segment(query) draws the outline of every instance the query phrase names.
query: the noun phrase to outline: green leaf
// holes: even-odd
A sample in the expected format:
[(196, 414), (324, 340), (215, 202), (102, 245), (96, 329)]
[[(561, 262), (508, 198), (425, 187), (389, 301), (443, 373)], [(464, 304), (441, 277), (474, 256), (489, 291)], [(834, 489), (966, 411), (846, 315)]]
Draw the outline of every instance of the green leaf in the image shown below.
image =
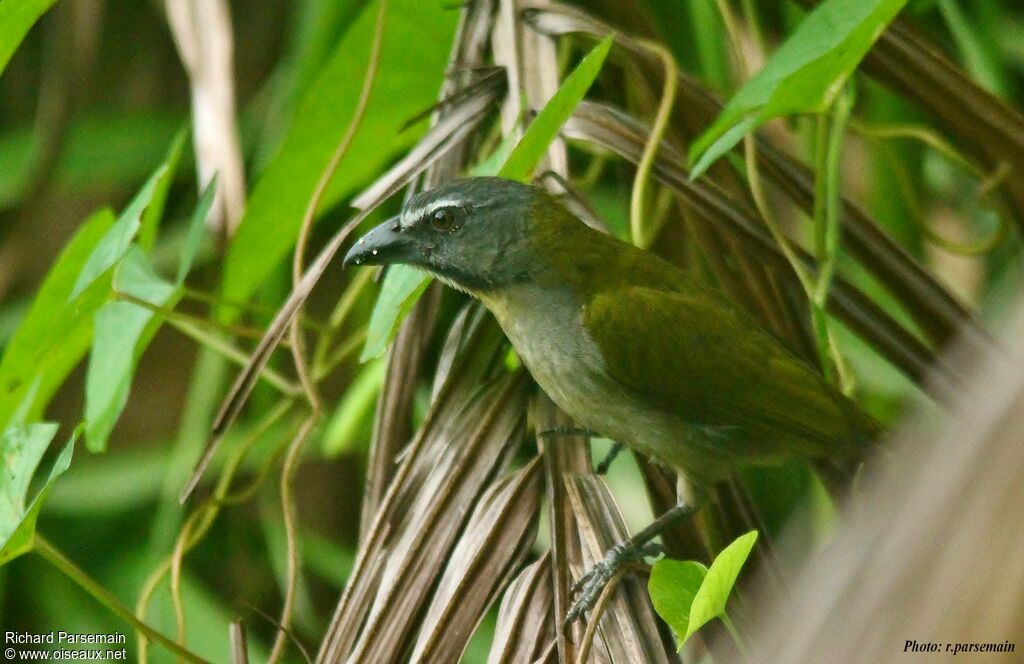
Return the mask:
[(680, 650), (690, 636), (712, 619), (725, 616), (725, 607), (739, 574), (757, 539), (757, 531), (751, 531), (737, 538), (717, 556), (709, 568), (696, 561), (660, 560), (653, 566), (648, 588), (656, 612), (673, 630)]
[(95, 283), (73, 302), (68, 300), (73, 286), (87, 259), (115, 222), (113, 214), (108, 210), (102, 210), (89, 218), (65, 247), (42, 284), (28, 312), (5, 349), (0, 365), (0, 428), (12, 424), (16, 413), (22, 411), (17, 421), (23, 422), (38, 417), (54, 392), (86, 351), (91, 337), (93, 314), (109, 296), (109, 283)]
[[(305, 209), (317, 183), (352, 118), (365, 73), (377, 11), (377, 2), (368, 3), (335, 48), (334, 53), (301, 101), (279, 151), (256, 186), (244, 216), (226, 256), (223, 295), (231, 301), (245, 301), (294, 245)], [(321, 211), (329, 208), (354, 189), (366, 183), (380, 168), (417, 139), (427, 124), (420, 122), (413, 128), (401, 131), (407, 120), (435, 102), (446, 67), (447, 51), (437, 45), (450, 42), (458, 15), (442, 2), (423, 2), (419, 0), (391, 0), (386, 14), (380, 64), (364, 117), (348, 151), (348, 156), (342, 160), (321, 202)]]
[(206, 227), (206, 222), (216, 196), (219, 174), (214, 174), (198, 201), (183, 245), (177, 275), (175, 281), (177, 285), (182, 285), (191, 268)]
[(672, 629), (680, 649), (685, 641), (689, 628), (691, 609), (695, 597), (709, 569), (699, 562), (662, 559), (653, 565), (648, 584), (648, 589), (654, 608), (658, 614)]
[[(97, 452), (105, 450), (109, 436), (127, 401), (137, 363), (161, 321), (154, 321), (154, 314), (151, 310), (131, 302), (115, 300), (107, 303), (96, 313), (92, 346), (87, 373), (85, 395), (86, 443), (90, 451)], [(166, 306), (177, 293), (175, 287), (159, 278), (148, 264), (141, 249), (132, 247), (117, 267), (113, 281), (115, 290), (160, 307)]]
[(156, 240), (157, 234), (164, 210), (168, 193), (178, 166), (189, 131), (187, 124), (177, 132), (162, 162), (167, 168), (166, 177), (160, 177), (149, 202), (142, 214), (140, 228), (138, 234), (138, 244), (147, 252), (151, 251)]
[(333, 458), (353, 448), (366, 423), (371, 421), (374, 404), (382, 386), (386, 370), (386, 363), (378, 361), (366, 365), (347, 388), (344, 395), (327, 424), (322, 444), (322, 451), (325, 456)]
[(367, 332), (367, 341), (360, 358), (360, 363), (382, 356), (396, 333), (400, 322), (411, 309), (430, 281), (429, 276), (420, 270), (404, 265), (394, 265), (389, 268), (373, 310)]
[(710, 566), (706, 575), (692, 602), (689, 623), (684, 641), (710, 620), (725, 614), (725, 607), (739, 574), (751, 551), (758, 537), (757, 531), (751, 531), (735, 539), (730, 545), (720, 552)]
[(565, 80), (555, 94), (530, 124), (498, 174), (502, 177), (523, 181), (529, 180), (534, 170), (563, 125), (568, 119), (582, 100), (599, 73), (614, 40), (613, 35), (609, 35), (604, 39), (588, 54)]
[(26, 35), (29, 30), (39, 18), (44, 13), (54, 4), (56, 0), (2, 0), (0, 4), (0, 75), (2, 73), (15, 51)]
[[(493, 154), (474, 169), (475, 176), (496, 172), (500, 177), (527, 181), (562, 126), (578, 105), (595, 79), (613, 42), (613, 36), (608, 36), (595, 47), (566, 79), (555, 94), (538, 114), (514, 148), (509, 147), (511, 143), (506, 139)], [(430, 281), (429, 275), (404, 265), (395, 265), (388, 270), (372, 315), (368, 331), (366, 345), (360, 359), (364, 361), (382, 356), (393, 338), (402, 319), (411, 309)], [(505, 154), (509, 155), (500, 169), (496, 168), (498, 161)]]
[(3, 455), (3, 465), (0, 470), (3, 474), (4, 481), (0, 484), (0, 536), (5, 536), (14, 531), (25, 512), (26, 501), (30, 482), (42, 457), (57, 431), (59, 424), (47, 422), (9, 427), (0, 434), (0, 449)]
[(87, 260), (71, 292), (69, 299), (73, 300), (102, 274), (115, 265), (125, 253), (139, 230), (141, 223), (141, 215), (152, 199), (157, 187), (168, 171), (167, 164), (162, 164), (152, 175), (93, 251)]
[(691, 146), (690, 161), (695, 163), (690, 177), (697, 178), (718, 158), (730, 150), (747, 134), (768, 120), (794, 114), (823, 112), (828, 108), (871, 46), (905, 4), (907, 0), (826, 0), (810, 12), (794, 32), (769, 59), (763, 68), (735, 94), (712, 125)]
[[(51, 423), (38, 423), (6, 430), (0, 438), (0, 447), (4, 452), (5, 467), (3, 473), (11, 472), (12, 484), (18, 485), (14, 493), (0, 497), (0, 566), (33, 549), (34, 544), (35, 528), (39, 513), (54, 482), (70, 466), (77, 429), (56, 460), (45, 483), (26, 509), (27, 490), (40, 458), (57, 431), (58, 425)], [(15, 498), (8, 503), (8, 498)]]

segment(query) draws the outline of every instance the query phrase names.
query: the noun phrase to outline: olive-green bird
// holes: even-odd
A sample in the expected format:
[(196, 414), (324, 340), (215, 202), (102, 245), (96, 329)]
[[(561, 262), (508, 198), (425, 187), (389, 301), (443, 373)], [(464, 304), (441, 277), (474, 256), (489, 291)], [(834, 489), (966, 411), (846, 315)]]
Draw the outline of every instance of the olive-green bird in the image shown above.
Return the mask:
[(397, 217), (385, 222), (360, 239), (345, 258), (345, 265), (408, 263), (481, 300), (495, 316), (528, 370), (551, 399), (581, 426), (627, 446), (679, 472), (690, 491), (686, 499), (636, 536), (616, 547), (582, 580), (583, 595), (569, 616), (570, 621), (589, 608), (616, 567), (649, 552), (648, 542), (670, 521), (697, 507), (705, 487), (734, 473), (741, 465), (772, 463), (793, 457), (845, 460), (861, 458), (878, 425), (733, 303), (657, 256), (588, 227), (542, 188), (499, 178), (481, 177), (453, 182), (412, 197)]

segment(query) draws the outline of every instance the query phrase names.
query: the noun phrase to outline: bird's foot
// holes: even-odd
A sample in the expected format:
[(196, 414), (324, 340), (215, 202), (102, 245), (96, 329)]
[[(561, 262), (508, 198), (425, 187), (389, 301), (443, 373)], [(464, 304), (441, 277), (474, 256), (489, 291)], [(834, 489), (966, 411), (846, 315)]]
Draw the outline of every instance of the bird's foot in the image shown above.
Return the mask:
[(649, 556), (657, 556), (663, 552), (659, 544), (650, 542), (641, 544), (628, 540), (612, 547), (608, 550), (603, 560), (592, 567), (574, 584), (570, 595), (577, 597), (565, 618), (563, 629), (568, 630), (575, 621), (583, 617), (584, 613), (592, 610), (609, 581), (622, 569)]
[(547, 440), (559, 437), (581, 436), (592, 437), (597, 437), (601, 435), (596, 432), (585, 428), (571, 426), (557, 426), (537, 432), (537, 437)]
[(620, 452), (624, 449), (622, 443), (613, 442), (612, 446), (604, 458), (595, 468), (595, 473), (599, 475), (606, 475), (611, 465)]

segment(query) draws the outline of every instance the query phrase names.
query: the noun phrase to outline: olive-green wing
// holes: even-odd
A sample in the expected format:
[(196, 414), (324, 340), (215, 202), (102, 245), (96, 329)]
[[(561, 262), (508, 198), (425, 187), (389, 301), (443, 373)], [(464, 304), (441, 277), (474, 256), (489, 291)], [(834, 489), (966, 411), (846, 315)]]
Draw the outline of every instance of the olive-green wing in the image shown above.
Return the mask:
[(875, 423), (810, 367), (798, 359), (743, 312), (710, 290), (687, 294), (634, 286), (592, 295), (583, 310), (584, 326), (601, 351), (610, 375), (637, 398), (654, 408), (680, 416), (687, 422), (711, 432), (723, 432), (723, 445), (738, 445), (737, 455), (771, 457), (797, 455), (810, 457), (860, 454), (865, 440), (874, 433)]

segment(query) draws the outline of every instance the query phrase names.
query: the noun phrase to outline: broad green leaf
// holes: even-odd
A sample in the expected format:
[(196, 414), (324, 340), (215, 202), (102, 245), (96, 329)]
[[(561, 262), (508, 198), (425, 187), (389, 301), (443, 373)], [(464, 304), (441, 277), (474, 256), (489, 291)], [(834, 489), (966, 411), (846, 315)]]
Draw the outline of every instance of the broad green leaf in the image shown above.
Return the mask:
[[(50, 423), (38, 423), (29, 426), (27, 433), (14, 435), (26, 435), (33, 439), (28, 445), (32, 449), (18, 458), (22, 467), (14, 469), (14, 474), (19, 475), (18, 484), (23, 487), (20, 502), (16, 504), (0, 506), (5, 512), (0, 518), (0, 566), (17, 557), (32, 550), (34, 545), (35, 527), (39, 513), (56, 479), (70, 466), (77, 429), (56, 460), (45, 483), (33, 499), (26, 509), (24, 504), (29, 483), (41, 456), (45, 450), (57, 429), (57, 425)], [(2, 448), (7, 451), (9, 442), (5, 431)], [(14, 508), (8, 514), (7, 508)], [(5, 451), (5, 461), (9, 460)]]
[(564, 124), (582, 100), (600, 71), (613, 42), (613, 36), (610, 35), (604, 39), (587, 55), (564, 81), (558, 90), (530, 124), (522, 137), (499, 172), (498, 176), (523, 181), (527, 181)]
[[(107, 303), (96, 313), (92, 346), (87, 373), (85, 395), (86, 445), (91, 452), (105, 451), (108, 438), (127, 401), (137, 362), (159, 325), (150, 309), (128, 301), (115, 300)], [(177, 293), (175, 287), (159, 278), (148, 264), (141, 249), (133, 246), (116, 268), (113, 281), (114, 289), (159, 307), (167, 306)]]
[[(504, 141), (496, 152), (474, 169), (474, 175), (486, 175), (497, 171), (498, 176), (523, 181), (528, 180), (562, 126), (578, 105), (595, 79), (613, 42), (610, 35), (595, 47), (566, 79), (555, 94), (538, 114), (513, 149), (509, 140)], [(388, 270), (371, 318), (366, 344), (360, 361), (382, 356), (395, 333), (402, 319), (411, 309), (430, 281), (429, 275), (406, 266), (395, 265)], [(502, 166), (497, 169), (498, 160), (507, 155)]]
[(23, 422), (38, 417), (46, 403), (86, 351), (91, 337), (93, 314), (109, 296), (109, 283), (96, 283), (72, 303), (68, 300), (73, 286), (87, 259), (114, 223), (114, 215), (107, 209), (91, 216), (68, 243), (54, 264), (39, 290), (28, 312), (5, 349), (0, 365), (0, 427), (8, 426), (19, 409), (24, 411), (19, 421)]
[(750, 531), (736, 539), (716, 556), (694, 598), (691, 606), (689, 622), (684, 641), (710, 620), (725, 614), (725, 606), (741, 570), (749, 555), (757, 539), (758, 531)]
[(719, 157), (729, 151), (747, 134), (768, 120), (793, 114), (820, 113), (828, 108), (868, 50), (905, 4), (907, 0), (825, 0), (807, 15), (795, 31), (769, 59), (763, 68), (735, 94), (712, 125), (691, 146), (690, 161), (695, 163), (690, 177), (698, 177)]
[(328, 457), (335, 457), (349, 450), (354, 446), (357, 437), (371, 416), (376, 399), (383, 383), (386, 370), (386, 363), (378, 361), (365, 365), (346, 390), (344, 395), (328, 422), (323, 438), (322, 449), (323, 454)]
[(707, 567), (696, 561), (684, 561), (669, 559), (663, 559), (656, 562), (653, 566), (648, 584), (648, 590), (654, 607), (659, 616), (671, 627), (680, 649), (685, 641), (689, 628), (691, 609), (695, 597), (708, 571)]
[(656, 612), (672, 629), (680, 650), (690, 636), (711, 620), (725, 615), (725, 607), (739, 574), (757, 539), (757, 531), (751, 531), (737, 538), (716, 557), (709, 568), (698, 562), (665, 559), (655, 562), (647, 588)]
[(388, 345), (394, 336), (402, 319), (412, 308), (418, 298), (426, 288), (430, 281), (429, 277), (418, 269), (404, 265), (394, 265), (389, 268), (371, 316), (367, 332), (367, 341), (360, 357), (361, 363), (384, 355)]
[(12, 426), (0, 433), (0, 450), (3, 462), (2, 466), (3, 480), (0, 484), (0, 537), (6, 537), (15, 530), (26, 510), (26, 500), (31, 480), (42, 457), (60, 426), (55, 423), (48, 422)]
[[(376, 1), (364, 7), (298, 106), (282, 146), (255, 187), (248, 208), (226, 256), (223, 295), (231, 301), (245, 301), (292, 248), (311, 194), (352, 118), (365, 73), (377, 11)], [(413, 143), (422, 132), (425, 122), (402, 132), (403, 125), (412, 117), (435, 102), (446, 66), (447, 50), (437, 45), (450, 42), (458, 15), (442, 2), (423, 2), (419, 0), (391, 0), (386, 15), (380, 63), (364, 118), (321, 203), (321, 211), (329, 208), (355, 188), (366, 183), (389, 160)]]
[(267, 163), (276, 153), (296, 109), (296, 103), (315, 81), (317, 76), (332, 54), (334, 49), (351, 24), (360, 14), (367, 0), (301, 0), (288, 3), (290, 8), (278, 66), (271, 78), (271, 92), (258, 142), (250, 159), (252, 172), (259, 174), (265, 170)]
[(206, 227), (206, 222), (216, 196), (217, 186), (219, 175), (215, 174), (201, 195), (194, 211), (183, 246), (175, 282), (178, 286), (182, 284), (190, 271)]
[(97, 245), (86, 261), (71, 293), (69, 299), (73, 300), (101, 275), (114, 266), (126, 252), (140, 228), (142, 213), (150, 203), (158, 186), (169, 170), (164, 163), (153, 174), (131, 202), (105, 236)]
[(1, 0), (0, 5), (0, 75), (9, 62), (13, 54), (35, 22), (54, 4), (56, 0)]
[(166, 177), (160, 177), (149, 202), (142, 214), (140, 228), (138, 234), (138, 244), (147, 252), (151, 251), (156, 240), (157, 234), (164, 210), (168, 193), (178, 167), (186, 140), (189, 134), (187, 125), (180, 129), (172, 141), (162, 163), (167, 167)]

